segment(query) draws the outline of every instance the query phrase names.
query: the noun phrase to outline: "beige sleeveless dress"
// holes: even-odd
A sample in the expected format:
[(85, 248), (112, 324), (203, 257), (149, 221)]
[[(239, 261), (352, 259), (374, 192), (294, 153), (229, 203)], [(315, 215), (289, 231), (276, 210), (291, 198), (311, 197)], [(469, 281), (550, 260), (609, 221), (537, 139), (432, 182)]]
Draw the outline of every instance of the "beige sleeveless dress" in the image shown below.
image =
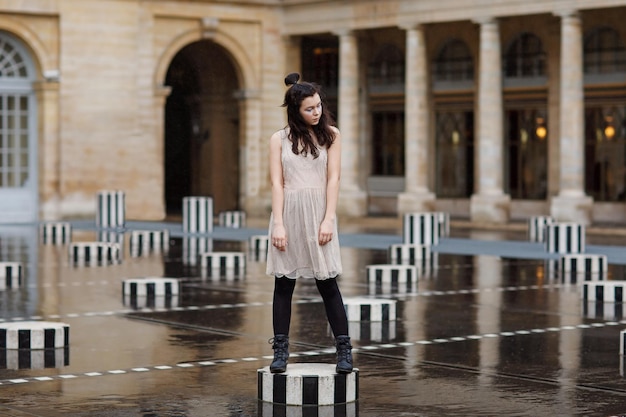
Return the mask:
[(281, 158), (283, 171), (284, 189), (283, 219), (288, 243), (285, 251), (281, 252), (271, 244), (271, 235), (273, 228), (273, 214), (270, 218), (269, 231), (270, 241), (266, 271), (268, 275), (295, 279), (300, 277), (307, 278), (327, 279), (341, 274), (342, 268), (336, 220), (334, 226), (333, 239), (322, 247), (318, 242), (319, 227), (325, 215), (326, 203), (327, 168), (328, 157), (326, 148), (319, 148), (319, 157), (314, 159), (312, 155), (297, 155), (292, 152), (291, 143), (287, 136), (287, 130), (281, 130), (282, 146)]

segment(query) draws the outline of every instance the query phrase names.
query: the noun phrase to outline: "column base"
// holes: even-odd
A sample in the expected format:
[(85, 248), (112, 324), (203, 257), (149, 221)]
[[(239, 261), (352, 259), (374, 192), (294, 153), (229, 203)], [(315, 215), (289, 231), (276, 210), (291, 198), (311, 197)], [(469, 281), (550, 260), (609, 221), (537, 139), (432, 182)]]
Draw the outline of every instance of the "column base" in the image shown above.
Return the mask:
[(398, 215), (402, 216), (402, 214), (420, 212), (429, 212), (435, 210), (434, 203), (436, 198), (434, 194), (430, 192), (403, 192), (398, 195)]
[(354, 217), (361, 217), (367, 215), (367, 194), (360, 190), (340, 190), (339, 195), (339, 199), (337, 209), (337, 214), (341, 216)]
[(510, 206), (511, 200), (509, 195), (502, 194), (498, 195), (478, 195), (476, 194), (471, 196), (470, 205), (470, 214), (472, 222), (489, 223), (508, 223), (510, 216)]
[(557, 196), (552, 199), (550, 207), (550, 214), (557, 222), (571, 222), (586, 225), (590, 225), (592, 218), (593, 199), (591, 197), (584, 195), (578, 196)]

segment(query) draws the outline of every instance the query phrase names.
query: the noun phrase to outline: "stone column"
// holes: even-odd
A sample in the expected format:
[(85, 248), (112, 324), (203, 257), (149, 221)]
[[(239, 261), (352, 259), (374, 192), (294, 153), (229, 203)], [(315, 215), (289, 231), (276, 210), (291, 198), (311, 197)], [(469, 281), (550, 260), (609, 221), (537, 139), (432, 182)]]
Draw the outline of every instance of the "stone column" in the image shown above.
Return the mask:
[(559, 165), (559, 194), (552, 199), (550, 210), (552, 216), (560, 221), (570, 221), (585, 224), (589, 224), (591, 220), (591, 213), (593, 201), (591, 197), (585, 195), (584, 188), (584, 105), (583, 52), (581, 20), (577, 12), (573, 11), (561, 13), (561, 36), (560, 91), (560, 114), (559, 127), (560, 131), (559, 146), (560, 150)]
[(480, 27), (479, 76), (477, 135), (475, 162), (476, 187), (475, 194), (471, 196), (470, 208), (472, 221), (492, 223), (506, 223), (509, 219), (510, 196), (503, 194), (503, 148), (504, 144), (503, 125), (502, 72), (499, 25), (496, 20), (490, 18), (479, 21)]
[(60, 169), (61, 165), (59, 113), (59, 83), (57, 79), (33, 83), (39, 109), (38, 114), (38, 165), (39, 174), (38, 189), (40, 205), (39, 214), (40, 219), (45, 221), (57, 220), (62, 216), (60, 204), (61, 196), (61, 180)]
[(428, 72), (428, 61), (423, 26), (418, 24), (406, 28), (406, 65), (405, 88), (405, 191), (398, 196), (398, 214), (427, 211), (433, 209), (432, 204), (435, 198), (434, 194), (428, 189), (429, 171), (428, 167), (429, 153), (429, 139)]
[(262, 182), (267, 180), (262, 174), (262, 165), (261, 160), (267, 157), (267, 148), (263, 146), (266, 142), (258, 140), (261, 135), (261, 101), (259, 92), (254, 90), (243, 90), (238, 92), (234, 95), (239, 101), (241, 119), (243, 123), (241, 133), (243, 134), (245, 143), (241, 147), (241, 151), (239, 160), (240, 170), (240, 187), (243, 201), (240, 201), (244, 210), (248, 215), (262, 217), (267, 215), (267, 209), (260, 202), (260, 197), (262, 186)]
[(341, 131), (342, 141), (342, 165), (339, 203), (337, 209), (338, 214), (350, 216), (362, 216), (366, 214), (366, 195), (359, 183), (359, 176), (360, 154), (358, 120), (359, 98), (358, 44), (356, 35), (351, 31), (336, 32), (339, 37), (339, 75), (338, 98), (338, 126)]

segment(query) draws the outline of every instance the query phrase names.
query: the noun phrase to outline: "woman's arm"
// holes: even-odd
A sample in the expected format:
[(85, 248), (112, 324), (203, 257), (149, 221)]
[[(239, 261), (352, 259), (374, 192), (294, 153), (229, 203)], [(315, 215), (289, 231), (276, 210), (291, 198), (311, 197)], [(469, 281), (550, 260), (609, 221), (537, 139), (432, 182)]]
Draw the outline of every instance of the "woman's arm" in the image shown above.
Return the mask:
[(319, 239), (319, 244), (323, 245), (327, 243), (333, 238), (333, 234), (336, 217), (336, 212), (338, 200), (341, 165), (341, 135), (339, 129), (333, 128), (335, 135), (335, 139), (332, 145), (328, 150), (327, 182), (326, 195), (326, 209), (325, 216), (320, 226)]
[(286, 232), (284, 227), (283, 218), (284, 188), (282, 160), (281, 153), (282, 153), (281, 132), (275, 132), (270, 139), (270, 175), (272, 195), (272, 204), (273, 226), (271, 233), (271, 243), (280, 250), (284, 251), (287, 244), (287, 239)]

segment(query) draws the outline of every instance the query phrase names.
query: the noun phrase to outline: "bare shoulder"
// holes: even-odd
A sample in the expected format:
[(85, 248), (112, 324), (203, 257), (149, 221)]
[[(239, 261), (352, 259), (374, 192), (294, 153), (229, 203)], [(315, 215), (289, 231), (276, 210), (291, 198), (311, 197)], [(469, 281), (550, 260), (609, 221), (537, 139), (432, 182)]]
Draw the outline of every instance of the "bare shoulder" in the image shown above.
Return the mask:
[(273, 133), (270, 138), (270, 146), (276, 146), (280, 147), (281, 145), (282, 140), (283, 130), (280, 130)]
[(337, 127), (333, 126), (330, 126), (331, 131), (333, 132), (335, 142), (336, 140), (340, 140), (341, 136), (341, 132), (340, 131)]

